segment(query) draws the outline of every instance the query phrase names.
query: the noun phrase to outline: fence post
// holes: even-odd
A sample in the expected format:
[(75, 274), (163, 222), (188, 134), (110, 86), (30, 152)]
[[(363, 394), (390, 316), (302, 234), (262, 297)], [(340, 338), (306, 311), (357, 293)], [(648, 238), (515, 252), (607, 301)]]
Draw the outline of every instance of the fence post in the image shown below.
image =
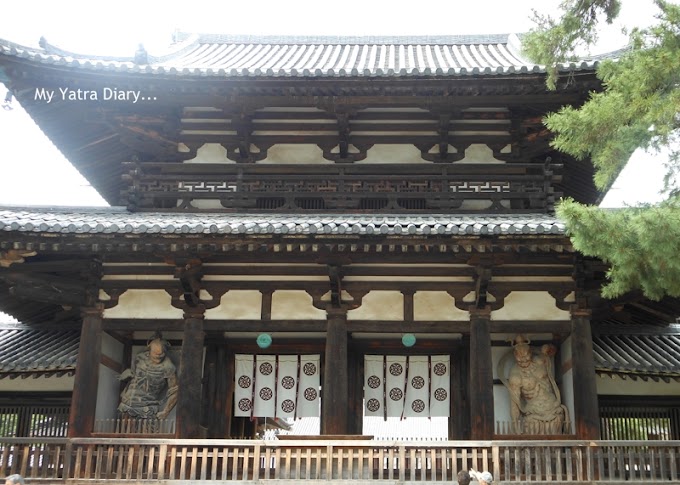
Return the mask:
[(72, 477), (71, 476), (72, 457), (73, 451), (73, 444), (71, 439), (67, 438), (67, 440), (64, 449), (64, 457), (63, 464), (62, 479), (67, 480)]
[(493, 476), (496, 481), (500, 482), (501, 480), (500, 454), (500, 450), (498, 445), (492, 445), (492, 460)]

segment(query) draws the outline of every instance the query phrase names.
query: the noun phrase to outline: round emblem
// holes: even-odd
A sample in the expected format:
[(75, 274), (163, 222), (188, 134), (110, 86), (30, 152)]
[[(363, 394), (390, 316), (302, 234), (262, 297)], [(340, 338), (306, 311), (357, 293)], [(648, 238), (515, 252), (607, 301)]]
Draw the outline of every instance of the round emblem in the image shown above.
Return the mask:
[(239, 377), (238, 382), (239, 387), (242, 388), (249, 388), (251, 384), (251, 380), (250, 377), (244, 375), (244, 376)]
[(371, 376), (367, 379), (367, 383), (370, 388), (375, 389), (379, 387), (381, 382), (380, 378), (376, 376)]
[(249, 411), (251, 408), (251, 403), (250, 399), (244, 398), (240, 400), (239, 401), (238, 406), (241, 411)]
[(419, 413), (423, 412), (425, 408), (425, 405), (423, 401), (419, 399), (417, 399), (413, 401), (412, 406), (411, 406), (414, 412)]
[(423, 388), (425, 384), (425, 380), (420, 376), (416, 376), (412, 379), (411, 383), (413, 388), (415, 389), (419, 389)]
[(273, 392), (270, 388), (266, 387), (265, 387), (260, 390), (259, 394), (260, 398), (266, 401), (271, 399), (273, 396)]
[(433, 370), (436, 376), (442, 376), (446, 374), (447, 370), (446, 365), (442, 363), (438, 363), (434, 366)]
[(261, 374), (266, 375), (270, 375), (273, 371), (273, 367), (270, 363), (266, 362), (261, 364), (260, 365), (259, 369)]
[(289, 399), (285, 399), (281, 404), (281, 410), (287, 413), (293, 412), (295, 408), (295, 405), (293, 401)]
[(397, 376), (401, 375), (403, 371), (403, 367), (402, 365), (397, 363), (393, 363), (392, 365), (391, 363), (389, 370), (391, 375), (396, 376)]
[(442, 388), (439, 388), (435, 390), (434, 395), (435, 399), (439, 401), (444, 401), (446, 400), (448, 395), (446, 390)]
[(317, 370), (316, 365), (313, 363), (306, 363), (303, 367), (303, 371), (305, 375), (310, 376), (316, 374)]
[(398, 401), (402, 400), (403, 396), (403, 392), (401, 389), (397, 388), (392, 388), (389, 393), (389, 397), (394, 401)]
[(281, 383), (282, 387), (286, 389), (291, 389), (293, 388), (295, 384), (295, 380), (292, 376), (286, 376), (282, 378)]
[(374, 412), (378, 411), (380, 408), (380, 402), (376, 399), (372, 398), (367, 401), (366, 406), (369, 411)]
[(309, 387), (311, 388), (306, 388), (304, 391), (304, 395), (305, 399), (309, 401), (313, 401), (316, 400), (318, 394), (316, 389)]

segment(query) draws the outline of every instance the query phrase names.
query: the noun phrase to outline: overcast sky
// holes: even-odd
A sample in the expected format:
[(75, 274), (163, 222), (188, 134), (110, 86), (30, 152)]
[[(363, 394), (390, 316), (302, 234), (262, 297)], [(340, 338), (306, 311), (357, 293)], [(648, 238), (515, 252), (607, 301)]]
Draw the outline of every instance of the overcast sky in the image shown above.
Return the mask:
[[(143, 43), (149, 52), (156, 55), (168, 46), (173, 31), (238, 34), (339, 35), (418, 35), (469, 34), (524, 32), (532, 27), (530, 16), (533, 8), (543, 13), (556, 12), (559, 0), (449, 0), (445, 1), (425, 0), (402, 2), (395, 0), (344, 0), (340, 2), (263, 0), (250, 2), (193, 0), (189, 2), (122, 1), (103, 3), (47, 0), (28, 2), (13, 2), (4, 6), (0, 21), (0, 38), (35, 47), (42, 35), (52, 44), (64, 49), (86, 54), (133, 55), (137, 44)], [(3, 142), (0, 162), (3, 184), (0, 194), (0, 205), (105, 205), (104, 201), (96, 194), (44, 136), (15, 102), (13, 111), (0, 110), (0, 138)], [(660, 188), (661, 161), (639, 153), (629, 165), (642, 167), (628, 172), (626, 185), (616, 184), (609, 205), (620, 205), (623, 199), (632, 204), (637, 199), (654, 200)], [(654, 8), (651, 0), (624, 0), (621, 23), (606, 30), (596, 50), (601, 53), (625, 45), (626, 37), (619, 33), (622, 25), (639, 25), (651, 22)], [(6, 91), (0, 87), (1, 100)]]

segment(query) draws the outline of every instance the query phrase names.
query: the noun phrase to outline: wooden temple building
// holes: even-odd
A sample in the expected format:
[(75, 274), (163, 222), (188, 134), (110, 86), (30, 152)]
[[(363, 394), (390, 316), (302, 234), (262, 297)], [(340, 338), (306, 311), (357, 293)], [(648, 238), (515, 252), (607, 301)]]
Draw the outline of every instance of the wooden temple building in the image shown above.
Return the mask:
[[(156, 58), (141, 47), (129, 58), (103, 58), (64, 51), (42, 40), (38, 49), (0, 41), (0, 80), (63, 154), (112, 206), (107, 208), (0, 207), (0, 309), (21, 322), (0, 327), (0, 473), (20, 472), (38, 482), (218, 480), (330, 480), (451, 481), (462, 469), (490, 470), (500, 482), (680, 481), (680, 301), (669, 298), (653, 302), (636, 293), (611, 301), (599, 296), (607, 265), (576, 252), (554, 210), (561, 196), (596, 205), (604, 195), (594, 188), (592, 165), (554, 150), (542, 118), (565, 105), (578, 106), (602, 86), (595, 73), (598, 58), (562, 65), (556, 91), (546, 90), (546, 70), (522, 57), (520, 38), (514, 35), (419, 37), (244, 37), (178, 34), (169, 52)], [(444, 420), (442, 441), (374, 439), (365, 424), (367, 418), (405, 423)], [(292, 426), (303, 419), (317, 419), (320, 427), (309, 435), (263, 440), (259, 426), (277, 422)], [(157, 403), (137, 405), (159, 386), (164, 388)]]

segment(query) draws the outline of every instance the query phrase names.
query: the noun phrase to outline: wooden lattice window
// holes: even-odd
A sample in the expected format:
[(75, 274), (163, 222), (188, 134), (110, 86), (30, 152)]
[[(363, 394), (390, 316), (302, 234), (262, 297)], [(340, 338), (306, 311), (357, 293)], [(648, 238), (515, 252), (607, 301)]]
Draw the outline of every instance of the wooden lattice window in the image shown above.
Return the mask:
[(680, 397), (649, 397), (599, 396), (601, 440), (680, 440)]
[(35, 393), (25, 394), (12, 392), (12, 396), (2, 393), (0, 397), (0, 436), (7, 437), (65, 437), (67, 433), (71, 398), (70, 393), (47, 393), (41, 394)]

